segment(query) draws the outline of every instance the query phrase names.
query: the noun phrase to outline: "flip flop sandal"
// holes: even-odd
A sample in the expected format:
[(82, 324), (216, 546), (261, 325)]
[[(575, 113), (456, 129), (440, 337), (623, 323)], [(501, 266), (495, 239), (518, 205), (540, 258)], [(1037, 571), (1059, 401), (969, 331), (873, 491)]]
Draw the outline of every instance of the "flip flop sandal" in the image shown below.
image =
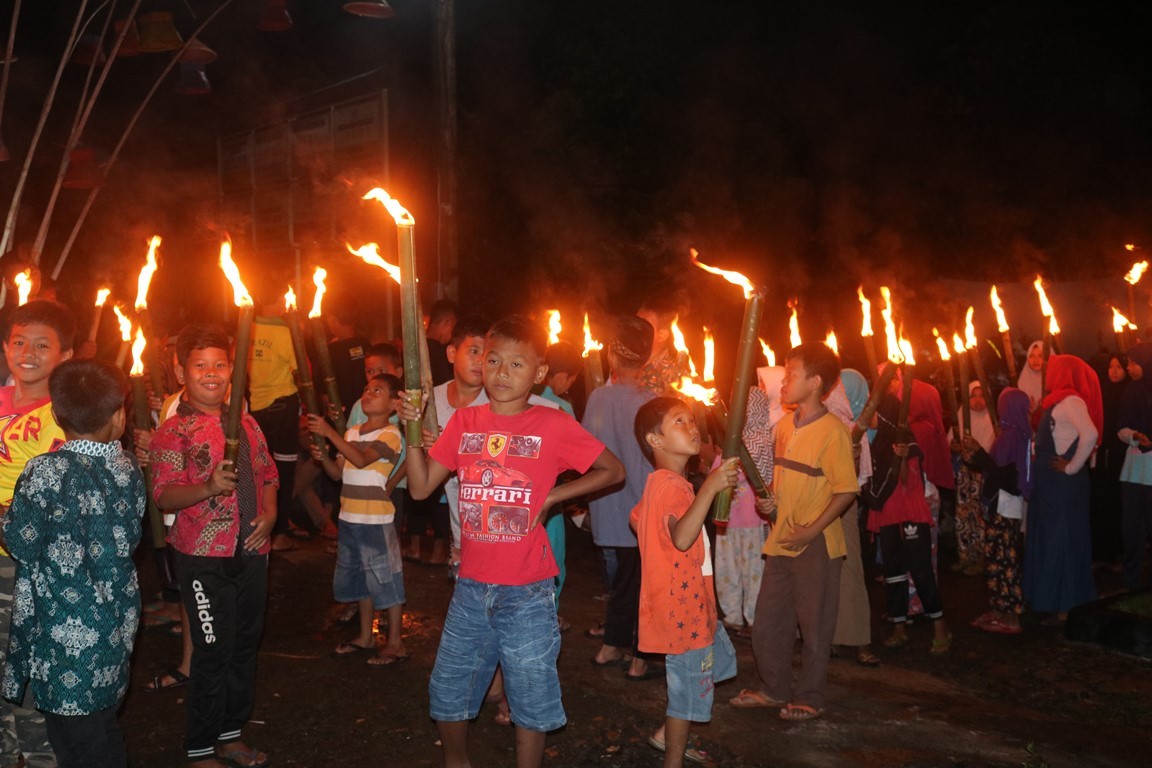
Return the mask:
[(1019, 634), (1023, 631), (1020, 626), (1014, 626), (1006, 624), (996, 619), (992, 619), (977, 628), (987, 632), (992, 633), (1012, 635)]
[[(159, 692), (185, 686), (190, 682), (190, 678), (178, 669), (173, 668), (155, 676), (152, 680), (143, 686), (144, 692)], [(168, 683), (163, 682), (166, 677), (171, 679), (174, 682)]]
[(880, 666), (880, 658), (871, 652), (858, 652), (855, 661), (860, 666), (868, 668), (875, 668)]
[(738, 694), (729, 700), (730, 705), (737, 708), (779, 708), (785, 706), (786, 702), (780, 701), (773, 699), (761, 691), (753, 689), (742, 689)]
[(352, 642), (343, 642), (334, 649), (333, 655), (338, 656), (352, 656), (370, 652), (375, 650), (375, 645), (366, 647)]
[[(686, 761), (698, 764), (703, 764), (707, 763), (709, 758), (707, 752), (693, 748), (687, 748), (684, 753), (684, 758)], [(666, 752), (666, 747), (665, 743), (659, 740), (653, 735), (648, 738), (648, 744), (660, 752)]]
[(225, 753), (216, 752), (216, 758), (229, 764), (237, 768), (264, 768), (270, 764), (270, 759), (265, 754), (264, 761), (258, 761), (257, 756), (261, 754), (259, 750), (254, 749), (248, 750), (236, 750)]
[(397, 666), (406, 663), (410, 658), (410, 654), (398, 655), (387, 653), (383, 653), (370, 658), (367, 662), (367, 666), (372, 667), (376, 667)]
[(800, 722), (812, 720), (820, 718), (823, 714), (823, 710), (816, 709), (808, 705), (789, 703), (782, 708), (779, 713), (780, 719), (791, 722)]
[(946, 637), (942, 639), (933, 639), (929, 651), (931, 655), (940, 656), (947, 654), (950, 650), (953, 639), (952, 633), (948, 633)]

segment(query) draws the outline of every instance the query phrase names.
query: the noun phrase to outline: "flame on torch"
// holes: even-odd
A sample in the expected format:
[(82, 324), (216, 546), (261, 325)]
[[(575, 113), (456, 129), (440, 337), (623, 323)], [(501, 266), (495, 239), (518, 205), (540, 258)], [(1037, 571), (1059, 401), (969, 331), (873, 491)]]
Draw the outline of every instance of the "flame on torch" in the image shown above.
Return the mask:
[(1049, 319), (1049, 333), (1057, 336), (1060, 332), (1053, 309), (1047, 298), (1043, 285), (1043, 278), (1038, 274), (1033, 284), (1038, 294), (1042, 315)]
[(858, 296), (861, 306), (862, 318), (861, 337), (871, 337), (874, 335), (871, 321), (871, 303), (863, 293), (862, 286), (858, 286)]
[(103, 288), (98, 290), (94, 306), (99, 307), (103, 307), (105, 304), (108, 297), (110, 296), (111, 290), (107, 288)]
[(31, 269), (27, 269), (15, 275), (14, 282), (18, 290), (18, 305), (23, 306), (28, 302), (32, 288), (31, 273)]
[(132, 325), (130, 320), (123, 313), (119, 304), (115, 304), (113, 308), (118, 321), (122, 342), (128, 342), (132, 341)]
[(996, 315), (998, 327), (998, 331), (1002, 333), (1008, 332), (1010, 329), (1006, 319), (1002, 304), (997, 292), (997, 287), (993, 285), (990, 292), (990, 300)]
[(685, 356), (689, 365), (690, 377), (694, 380), (698, 375), (698, 373), (686, 344), (685, 338), (678, 325), (678, 316), (673, 319), (670, 327), (673, 339), (673, 343), (676, 350)]
[(150, 240), (145, 264), (141, 269), (138, 279), (138, 290), (135, 303), (135, 309), (139, 311), (147, 309), (147, 296), (152, 278), (158, 268), (156, 253), (162, 241), (159, 236), (153, 236)]
[(797, 310), (796, 305), (796, 300), (791, 300), (788, 305), (791, 309), (791, 314), (789, 320), (790, 343), (793, 349), (800, 346), (802, 341), (799, 331)]
[(1140, 280), (1149, 267), (1149, 262), (1145, 260), (1133, 264), (1131, 268), (1124, 278), (1130, 285), (1136, 285)]
[(130, 371), (130, 376), (141, 376), (144, 374), (143, 353), (146, 346), (146, 340), (141, 327), (137, 327), (135, 339), (132, 344), (131, 352), (133, 361)]
[(882, 285), (880, 289), (884, 304), (881, 313), (884, 321), (888, 359), (895, 364), (899, 364), (905, 361), (905, 357), (901, 350), (900, 343), (897, 337), (895, 324), (893, 318), (893, 311), (890, 288)]
[[(253, 306), (253, 301), (242, 281), (237, 266), (231, 257), (231, 241), (226, 241), (221, 244), (220, 257), (220, 267), (233, 288), (234, 296), (234, 302), (236, 306)], [(158, 242), (158, 237), (153, 239)]]
[(947, 344), (943, 338), (941, 338), (937, 328), (933, 327), (932, 332), (936, 341), (940, 355), (941, 361), (950, 361), (951, 359)]
[(410, 213), (396, 200), (390, 197), (387, 192), (380, 188), (374, 188), (364, 195), (362, 199), (367, 200), (372, 199), (381, 203), (392, 217), (398, 227), (414, 227), (415, 223), (414, 219)]
[(704, 355), (703, 378), (704, 382), (715, 382), (715, 345), (713, 336), (711, 330), (706, 327), (704, 329)]
[(584, 312), (583, 332), (584, 336), (584, 347), (582, 356), (587, 358), (592, 351), (603, 350), (603, 344), (592, 337), (590, 326), (588, 313)]
[(674, 382), (670, 384), (672, 389), (685, 396), (701, 402), (709, 406), (714, 405), (717, 401), (717, 391), (697, 383), (690, 376), (683, 376), (678, 384)]
[(322, 303), (323, 297), (326, 291), (325, 279), (327, 274), (326, 270), (320, 267), (316, 267), (313, 278), (313, 281), (317, 289), (312, 307), (308, 315), (309, 318), (315, 318), (321, 316), (322, 312)]
[(1122, 333), (1125, 327), (1131, 330), (1136, 330), (1137, 326), (1133, 323), (1114, 306), (1111, 307), (1113, 314), (1113, 327), (1115, 333)]
[(774, 352), (767, 343), (761, 338), (759, 341), (764, 355), (767, 361), (768, 366), (772, 367), (776, 367), (776, 357)]
[(900, 336), (898, 342), (900, 352), (904, 362), (905, 362), (909, 365), (915, 365), (915, 361), (911, 342), (903, 336), (903, 328), (901, 328)]
[(751, 298), (755, 291), (754, 287), (750, 281), (745, 276), (738, 272), (718, 269), (707, 265), (698, 260), (698, 253), (695, 248), (690, 249), (691, 260), (694, 265), (706, 271), (720, 276), (729, 282), (742, 288), (744, 292), (744, 297), (746, 300)]
[(551, 309), (547, 311), (549, 318), (548, 324), (549, 326), (549, 345), (556, 345), (560, 340), (559, 335), (562, 329), (560, 313), (558, 309)]
[(367, 264), (384, 269), (393, 280), (399, 285), (401, 281), (399, 267), (388, 262), (379, 255), (378, 246), (376, 243), (368, 243), (357, 249), (353, 249), (351, 245), (346, 243), (347, 250), (352, 254), (360, 258)]
[(1129, 251), (1133, 251), (1138, 250), (1138, 246), (1134, 244), (1125, 244), (1125, 249)]
[(825, 342), (828, 347), (835, 353), (838, 355), (838, 342), (834, 330), (829, 330)]
[(974, 307), (969, 306), (965, 318), (965, 349), (974, 349), (977, 345), (977, 340), (974, 328), (973, 318), (974, 316)]
[(297, 309), (297, 302), (295, 293), (290, 285), (284, 296), (285, 302), (285, 310), (289, 311)]
[(953, 348), (957, 354), (963, 354), (967, 351), (965, 345), (959, 334), (954, 332), (953, 337)]

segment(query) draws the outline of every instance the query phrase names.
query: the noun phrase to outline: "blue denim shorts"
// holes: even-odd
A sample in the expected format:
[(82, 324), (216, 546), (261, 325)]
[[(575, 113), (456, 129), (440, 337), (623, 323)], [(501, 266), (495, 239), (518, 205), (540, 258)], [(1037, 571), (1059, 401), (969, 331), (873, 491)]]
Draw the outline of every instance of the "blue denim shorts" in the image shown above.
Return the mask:
[(711, 720), (715, 683), (733, 678), (736, 674), (736, 658), (734, 649), (726, 631), (718, 627), (712, 645), (678, 654), (666, 656), (666, 676), (668, 695), (666, 716), (694, 722), (707, 722)]
[(566, 723), (556, 666), (560, 645), (560, 637), (551, 579), (520, 586), (493, 585), (462, 578), (457, 581), (445, 621), (429, 688), (431, 717), (436, 721), (457, 722), (475, 719), (498, 663), (501, 667), (512, 720), (518, 726), (532, 731), (545, 732), (560, 728)]
[(394, 524), (360, 524), (341, 521), (339, 525), (337, 559), (333, 582), (334, 599), (339, 602), (352, 602), (371, 597), (375, 609), (380, 610), (403, 604), (405, 598), (400, 547)]

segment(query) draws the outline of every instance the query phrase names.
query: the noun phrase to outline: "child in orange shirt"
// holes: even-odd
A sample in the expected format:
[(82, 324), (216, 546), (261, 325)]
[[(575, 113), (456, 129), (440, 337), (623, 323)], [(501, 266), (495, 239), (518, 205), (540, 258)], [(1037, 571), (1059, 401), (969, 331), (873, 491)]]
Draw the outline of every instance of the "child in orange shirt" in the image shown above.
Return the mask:
[(634, 421), (635, 436), (644, 454), (657, 470), (649, 476), (641, 499), (629, 518), (637, 534), (642, 567), (639, 619), (639, 651), (666, 654), (668, 701), (664, 726), (649, 738), (650, 745), (665, 752), (664, 767), (681, 767), (685, 758), (700, 763), (704, 757), (696, 750), (686, 750), (690, 723), (710, 721), (714, 683), (736, 676), (736, 655), (726, 632), (716, 632), (717, 616), (710, 549), (702, 528), (716, 494), (737, 484), (737, 458), (722, 462), (707, 478), (696, 496), (684, 472), (689, 460), (700, 453), (701, 437), (690, 407), (675, 397), (657, 397), (641, 406)]

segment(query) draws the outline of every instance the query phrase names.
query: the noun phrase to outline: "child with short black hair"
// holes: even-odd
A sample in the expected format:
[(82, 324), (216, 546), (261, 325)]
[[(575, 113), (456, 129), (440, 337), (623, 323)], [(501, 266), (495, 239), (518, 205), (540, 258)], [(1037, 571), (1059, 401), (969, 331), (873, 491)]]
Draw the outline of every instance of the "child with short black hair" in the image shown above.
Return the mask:
[[(530, 389), (545, 378), (546, 335), (524, 318), (509, 318), (494, 325), (485, 338), (481, 366), (488, 404), (457, 410), (433, 447), (409, 446), (409, 489), (416, 499), (432, 493), (454, 471), (458, 473), (462, 540), (460, 574), (447, 615), (430, 684), (431, 712), (443, 741), (445, 766), (468, 766), (467, 740), (469, 721), (476, 716), (498, 662), (502, 667), (511, 716), (517, 730), (517, 764), (523, 768), (541, 765), (546, 733), (565, 724), (556, 665), (560, 641), (552, 584), (558, 570), (540, 519), (548, 507), (624, 479), (619, 461), (571, 418), (555, 409), (530, 405)], [(577, 480), (555, 487), (556, 475), (568, 468), (585, 474)], [(404, 420), (418, 418), (419, 411), (403, 400), (399, 411)]]
[(648, 477), (641, 500), (632, 511), (630, 521), (637, 534), (642, 567), (639, 619), (639, 651), (665, 654), (668, 701), (664, 726), (649, 738), (649, 744), (665, 752), (665, 768), (681, 768), (686, 757), (700, 763), (704, 756), (696, 750), (686, 754), (690, 722), (708, 722), (711, 718), (714, 684), (736, 676), (736, 655), (726, 632), (718, 630), (710, 547), (703, 526), (715, 496), (723, 490), (736, 487), (738, 459), (725, 460), (706, 478), (697, 494), (684, 474), (689, 460), (701, 451), (701, 435), (689, 406), (676, 397), (657, 397), (641, 406), (634, 420), (634, 433), (641, 450), (656, 469)]
[(129, 664), (140, 615), (140, 596), (132, 553), (139, 542), (146, 501), (143, 477), (135, 459), (117, 442), (125, 427), (124, 400), (128, 385), (122, 372), (108, 363), (87, 360), (65, 362), (52, 372), (49, 384), (53, 412), (67, 439), (59, 450), (30, 459), (21, 475), (3, 525), (8, 549), (18, 565), (14, 597), (21, 608), (14, 613), (3, 684), (4, 697), (20, 702), (29, 683), (38, 709), (45, 713), (47, 732), (59, 766), (127, 766), (126, 750), (116, 715), (129, 683)]
[(190, 617), (193, 650), (187, 710), (186, 753), (192, 767), (219, 768), (224, 763), (248, 767), (267, 765), (268, 756), (241, 741), (241, 729), (250, 717), (254, 702), (256, 661), (267, 597), (267, 571), (270, 535), (276, 516), (277, 472), (263, 435), (251, 415), (242, 413), (236, 465), (224, 461), (224, 421), (227, 417), (227, 398), (232, 369), (230, 337), (211, 325), (187, 326), (178, 337), (177, 356), (184, 375), (184, 393), (175, 415), (158, 428), (150, 446), (155, 500), (161, 509), (177, 511), (167, 541), (174, 549), (181, 596)]
[(360, 425), (350, 426), (343, 437), (322, 417), (314, 414), (308, 417), (311, 431), (328, 439), (340, 454), (336, 463), (315, 444), (310, 445), (312, 454), (332, 480), (342, 480), (342, 488), (337, 560), (333, 587), (335, 600), (342, 603), (358, 603), (359, 636), (341, 644), (333, 651), (338, 657), (376, 650), (373, 634), (373, 617), (376, 610), (388, 610), (388, 629), (386, 646), (368, 660), (369, 666), (385, 666), (401, 663), (409, 659), (401, 638), (403, 607), (405, 596), (399, 540), (395, 528), (395, 507), (389, 497), (388, 484), (402, 448), (401, 431), (390, 421), (404, 386), (395, 375), (379, 374), (369, 379), (360, 402), (367, 420)]

